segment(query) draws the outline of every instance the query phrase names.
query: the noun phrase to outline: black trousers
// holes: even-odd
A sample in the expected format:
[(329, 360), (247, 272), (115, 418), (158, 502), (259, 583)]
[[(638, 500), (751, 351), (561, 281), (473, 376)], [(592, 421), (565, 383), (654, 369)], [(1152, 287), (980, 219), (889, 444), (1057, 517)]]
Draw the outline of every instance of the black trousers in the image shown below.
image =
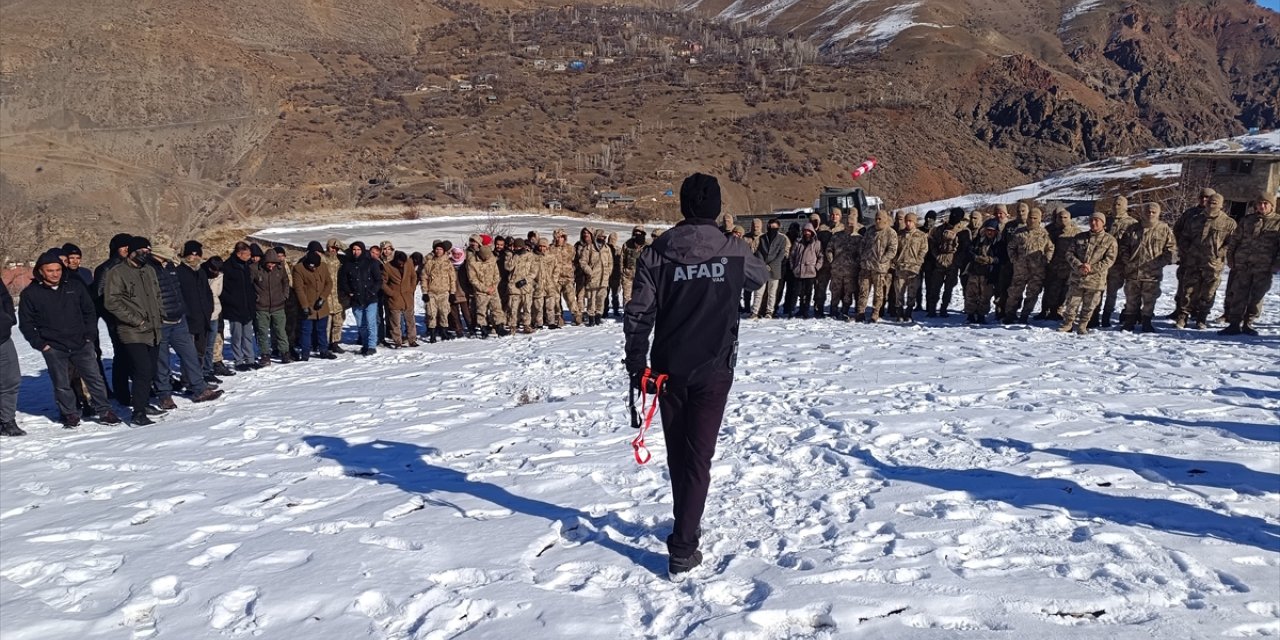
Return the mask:
[(111, 391), (116, 400), (123, 405), (130, 404), (129, 384), (130, 378), (130, 370), (128, 364), (128, 357), (125, 351), (125, 346), (120, 340), (116, 324), (108, 321), (107, 326), (109, 338), (112, 344), (113, 352), (111, 379)]
[(701, 376), (686, 383), (666, 385), (659, 401), (673, 492), (674, 530), (667, 540), (668, 551), (671, 556), (686, 557), (698, 548), (700, 525), (709, 489), (711, 463), (728, 396), (733, 380), (733, 371), (727, 370)]
[[(82, 381), (88, 391), (88, 396), (85, 400), (92, 409), (100, 415), (111, 409), (108, 401), (106, 388), (97, 367), (96, 352), (92, 342), (85, 342), (72, 351), (65, 351), (54, 348), (42, 352), (54, 389), (55, 401), (62, 416), (80, 416), (80, 405), (74, 385)], [(78, 371), (79, 381), (76, 375)]]
[(132, 343), (120, 344), (121, 351), (116, 351), (116, 359), (119, 360), (121, 353), (125, 356), (132, 381), (132, 385), (130, 389), (130, 404), (136, 415), (144, 412), (148, 404), (151, 393), (151, 388), (159, 352), (158, 345), (152, 345)]
[(815, 293), (816, 278), (796, 278), (799, 302), (799, 312), (802, 317), (808, 318), (811, 304)]

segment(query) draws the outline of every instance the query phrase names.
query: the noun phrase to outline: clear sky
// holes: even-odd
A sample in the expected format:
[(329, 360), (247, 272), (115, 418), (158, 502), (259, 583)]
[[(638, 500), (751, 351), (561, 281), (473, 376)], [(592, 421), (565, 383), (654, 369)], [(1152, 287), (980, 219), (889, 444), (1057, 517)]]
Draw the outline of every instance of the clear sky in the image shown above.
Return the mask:
[(1258, 4), (1271, 10), (1280, 12), (1280, 0), (1258, 0)]

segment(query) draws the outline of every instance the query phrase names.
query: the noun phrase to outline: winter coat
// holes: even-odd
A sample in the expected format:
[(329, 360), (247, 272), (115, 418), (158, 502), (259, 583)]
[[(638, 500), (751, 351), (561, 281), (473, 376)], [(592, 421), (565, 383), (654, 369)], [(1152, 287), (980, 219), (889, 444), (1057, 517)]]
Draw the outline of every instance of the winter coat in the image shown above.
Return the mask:
[(965, 261), (965, 273), (970, 277), (981, 277), (991, 280), (998, 274), (999, 266), (996, 246), (999, 242), (998, 236), (994, 238), (987, 238), (985, 234), (978, 233), (975, 240), (968, 243), (968, 255)]
[(384, 266), (384, 280), (383, 291), (388, 309), (399, 311), (407, 310), (411, 311), (415, 309), (415, 294), (419, 284), (419, 279), (412, 262), (407, 262), (399, 268), (391, 263)]
[(457, 272), (448, 254), (438, 257), (433, 255), (426, 257), (421, 285), (423, 292), (429, 296), (443, 296), (456, 295), (458, 285), (457, 280)]
[(576, 252), (574, 247), (566, 244), (557, 247), (553, 244), (549, 249), (548, 253), (556, 259), (559, 264), (557, 272), (560, 283), (570, 283), (574, 282), (575, 274)]
[(921, 271), (928, 249), (928, 235), (917, 228), (910, 231), (900, 234), (897, 253), (893, 263), (893, 270), (899, 274), (917, 274)]
[(1007, 245), (1007, 257), (1018, 272), (1034, 273), (1038, 268), (1043, 274), (1054, 257), (1055, 247), (1048, 231), (1040, 225), (1022, 227), (1009, 238)]
[(1185, 225), (1179, 238), (1179, 252), (1185, 264), (1194, 268), (1209, 268), (1219, 272), (1226, 263), (1228, 244), (1238, 225), (1220, 208), (1210, 206), (1203, 214), (1195, 217)]
[(929, 232), (929, 253), (932, 257), (935, 268), (946, 270), (958, 265), (959, 260), (967, 250), (965, 244), (968, 234), (964, 233), (966, 222), (958, 225), (944, 224), (940, 225)]
[(381, 263), (365, 252), (359, 259), (351, 259), (340, 268), (339, 290), (348, 297), (352, 307), (362, 308), (380, 301), (380, 297), (383, 280)]
[(589, 236), (586, 242), (580, 241), (574, 245), (575, 256), (574, 261), (576, 282), (583, 287), (592, 288), (602, 287), (605, 285), (596, 285), (601, 279), (601, 273), (603, 266), (601, 252), (597, 250), (593, 239)]
[(207, 331), (214, 313), (214, 297), (210, 281), (205, 270), (199, 268), (193, 269), (184, 263), (177, 267), (177, 276), (182, 289), (182, 297), (186, 307), (186, 315), (190, 331), (194, 333), (201, 333)]
[(873, 225), (862, 237), (862, 243), (860, 255), (860, 271), (865, 274), (884, 274), (889, 272), (897, 255), (898, 247), (898, 233), (891, 228), (879, 228)]
[(860, 259), (862, 238), (856, 233), (837, 232), (833, 234), (830, 249), (832, 259), (831, 272), (833, 278), (852, 277), (857, 272)]
[(1264, 217), (1255, 211), (1241, 219), (1234, 233), (1228, 249), (1227, 259), (1232, 271), (1270, 272), (1280, 268), (1280, 214), (1274, 213)]
[(1053, 224), (1049, 228), (1050, 236), (1054, 242), (1054, 252), (1049, 265), (1050, 272), (1060, 274), (1068, 272), (1071, 268), (1067, 258), (1074, 243), (1074, 237), (1080, 233), (1079, 228), (1072, 222), (1055, 231)]
[(604, 288), (610, 285), (611, 280), (614, 269), (615, 260), (613, 251), (607, 244), (603, 245), (597, 243), (594, 249), (599, 255), (600, 265), (600, 270), (599, 275), (588, 283), (588, 288)]
[(103, 295), (105, 308), (116, 319), (118, 335), (122, 343), (131, 344), (158, 345), (161, 337), (162, 318), (160, 286), (154, 269), (145, 265), (135, 265), (127, 260), (123, 260), (104, 275)]
[(789, 258), (790, 265), (794, 277), (802, 279), (816, 278), (824, 263), (822, 243), (815, 237), (807, 242), (802, 239), (793, 245)]
[[(313, 320), (326, 319), (333, 311), (329, 306), (332, 302), (332, 294), (333, 286), (330, 271), (323, 263), (313, 271), (300, 262), (292, 266), (293, 276), (292, 280), (296, 299), (306, 319)], [(318, 311), (315, 307), (316, 301), (324, 301)]]
[(637, 262), (643, 250), (648, 245), (644, 241), (637, 243), (634, 239), (629, 239), (622, 247), (619, 256), (619, 270), (622, 278), (634, 278)]
[(182, 285), (178, 276), (177, 267), (174, 263), (163, 261), (153, 255), (149, 264), (156, 272), (157, 281), (160, 286), (162, 317), (166, 324), (175, 324), (183, 320), (186, 315), (186, 305), (182, 293)]
[[(221, 294), (223, 289), (224, 275), (220, 272), (208, 280), (212, 296), (212, 304), (211, 319), (215, 321), (221, 320), (222, 316), (222, 311)], [(206, 277), (208, 272), (206, 270)]]
[(1150, 228), (1140, 224), (1128, 225), (1118, 241), (1118, 260), (1113, 269), (1122, 269), (1126, 280), (1137, 281), (1161, 281), (1164, 267), (1177, 261), (1177, 252), (1172, 230), (1167, 224), (1157, 221)]
[(38, 278), (25, 288), (21, 295), (18, 313), (21, 334), (36, 351), (43, 351), (46, 346), (60, 351), (71, 352), (92, 341), (97, 333), (97, 314), (88, 287), (82, 284), (79, 278), (73, 275), (74, 281), (64, 281), (55, 290)]
[[(525, 294), (533, 294), (536, 288), (536, 272), (535, 257), (526, 251), (509, 255), (503, 267), (507, 273), (508, 284), (512, 295)], [(597, 272), (597, 280), (605, 277), (602, 272)]]
[(771, 234), (766, 231), (757, 244), (755, 256), (764, 262), (769, 271), (769, 280), (780, 280), (783, 276), (783, 266), (788, 258), (788, 250), (786, 237), (781, 232)]
[(653, 370), (670, 376), (671, 383), (677, 386), (687, 384), (690, 380), (733, 370), (736, 362), (739, 321), (738, 305), (744, 290), (755, 291), (770, 277), (765, 264), (750, 253), (747, 245), (736, 238), (724, 236), (711, 220), (690, 218), (678, 224), (655, 240), (639, 259), (631, 297), (625, 309), (624, 325), (626, 369), (631, 373), (642, 371), (650, 361)]
[(12, 297), (8, 290), (7, 286), (0, 284), (0, 345), (8, 342), (12, 337), (12, 328), (17, 325), (17, 317)]
[(329, 272), (331, 284), (330, 288), (327, 294), (327, 298), (325, 306), (330, 314), (338, 313), (342, 309), (347, 306), (347, 302), (346, 296), (339, 293), (338, 283), (339, 281), (339, 274), (344, 261), (337, 256), (333, 256), (326, 254), (322, 256), (322, 267)]
[(533, 258), (535, 277), (535, 296), (547, 296), (555, 294), (557, 290), (557, 279), (558, 263), (553, 256), (546, 254), (533, 253)]
[[(1116, 260), (1117, 248), (1116, 240), (1106, 232), (1091, 232), (1078, 234), (1074, 239), (1067, 257), (1071, 269), (1069, 281), (1070, 286), (1092, 291), (1105, 290), (1109, 270)], [(1081, 272), (1081, 267), (1086, 264), (1090, 266), (1091, 272), (1086, 275)]]
[[(290, 298), (291, 290), (285, 265), (281, 263), (269, 263), (265, 260), (252, 270), (253, 282), (256, 294), (256, 310), (274, 312), (286, 309)], [(269, 269), (266, 264), (276, 264), (275, 269)]]
[[(500, 279), (499, 269), (496, 258), (491, 257), (487, 260), (483, 260), (477, 255), (467, 260), (466, 267), (467, 277), (477, 294), (496, 295)], [(549, 254), (548, 256), (552, 261), (557, 263), (557, 271), (563, 265), (558, 256)]]
[(228, 321), (238, 323), (249, 323), (254, 321), (256, 310), (256, 289), (253, 282), (252, 271), (257, 268), (249, 261), (243, 261), (233, 255), (224, 262), (222, 291), (219, 297), (222, 308), (222, 318)]

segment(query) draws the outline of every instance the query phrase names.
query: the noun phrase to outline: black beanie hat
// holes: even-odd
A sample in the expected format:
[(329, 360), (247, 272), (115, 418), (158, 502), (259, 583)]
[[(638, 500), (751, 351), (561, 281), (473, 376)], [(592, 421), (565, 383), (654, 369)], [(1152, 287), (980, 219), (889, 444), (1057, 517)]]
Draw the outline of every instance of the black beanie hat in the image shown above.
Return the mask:
[(958, 224), (963, 221), (965, 217), (965, 213), (963, 209), (958, 207), (950, 209), (948, 216), (949, 224), (954, 225)]
[(124, 233), (114, 235), (109, 243), (109, 247), (112, 254), (114, 254), (121, 248), (127, 247), (132, 237), (130, 234)]
[(279, 255), (284, 256), (288, 253), (284, 246), (276, 245), (273, 250)]
[(260, 258), (264, 256), (262, 248), (256, 243), (251, 243), (249, 249), (250, 247), (251, 256)]
[(41, 267), (48, 264), (62, 264), (61, 259), (63, 255), (60, 250), (52, 249), (42, 253), (38, 258), (35, 264), (37, 270)]
[(681, 213), (687, 218), (715, 219), (720, 215), (722, 203), (720, 187), (715, 177), (699, 173), (695, 173), (684, 180), (680, 190), (680, 201)]
[(128, 242), (127, 247), (130, 253), (132, 253), (145, 248), (150, 248), (151, 244), (149, 239), (140, 236), (136, 237), (132, 237)]
[(320, 252), (314, 251), (309, 251), (302, 259), (301, 261), (304, 266), (311, 267), (319, 267), (322, 262)]
[(65, 256), (77, 255), (82, 256), (83, 254), (80, 248), (75, 244), (68, 242), (61, 247), (62, 254)]
[(314, 241), (309, 242), (307, 246), (307, 251), (312, 252), (323, 253), (325, 250), (323, 246), (320, 242), (312, 240)]
[(441, 244), (446, 252), (450, 252), (453, 247), (452, 242), (448, 240), (443, 240)]
[(185, 257), (190, 255), (203, 256), (203, 248), (200, 242), (194, 240), (185, 241), (183, 248), (181, 257)]
[(202, 267), (207, 271), (215, 275), (221, 271), (224, 265), (224, 261), (220, 256), (214, 255), (203, 263)]

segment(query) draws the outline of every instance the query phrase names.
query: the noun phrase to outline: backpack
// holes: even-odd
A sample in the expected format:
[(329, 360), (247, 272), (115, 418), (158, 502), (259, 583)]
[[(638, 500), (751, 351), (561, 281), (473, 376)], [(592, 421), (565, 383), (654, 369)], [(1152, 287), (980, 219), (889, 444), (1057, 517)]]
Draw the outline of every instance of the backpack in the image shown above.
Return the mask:
[(944, 229), (940, 235), (940, 241), (937, 250), (939, 254), (952, 254), (958, 251), (959, 247), (959, 241), (957, 232), (951, 229)]

